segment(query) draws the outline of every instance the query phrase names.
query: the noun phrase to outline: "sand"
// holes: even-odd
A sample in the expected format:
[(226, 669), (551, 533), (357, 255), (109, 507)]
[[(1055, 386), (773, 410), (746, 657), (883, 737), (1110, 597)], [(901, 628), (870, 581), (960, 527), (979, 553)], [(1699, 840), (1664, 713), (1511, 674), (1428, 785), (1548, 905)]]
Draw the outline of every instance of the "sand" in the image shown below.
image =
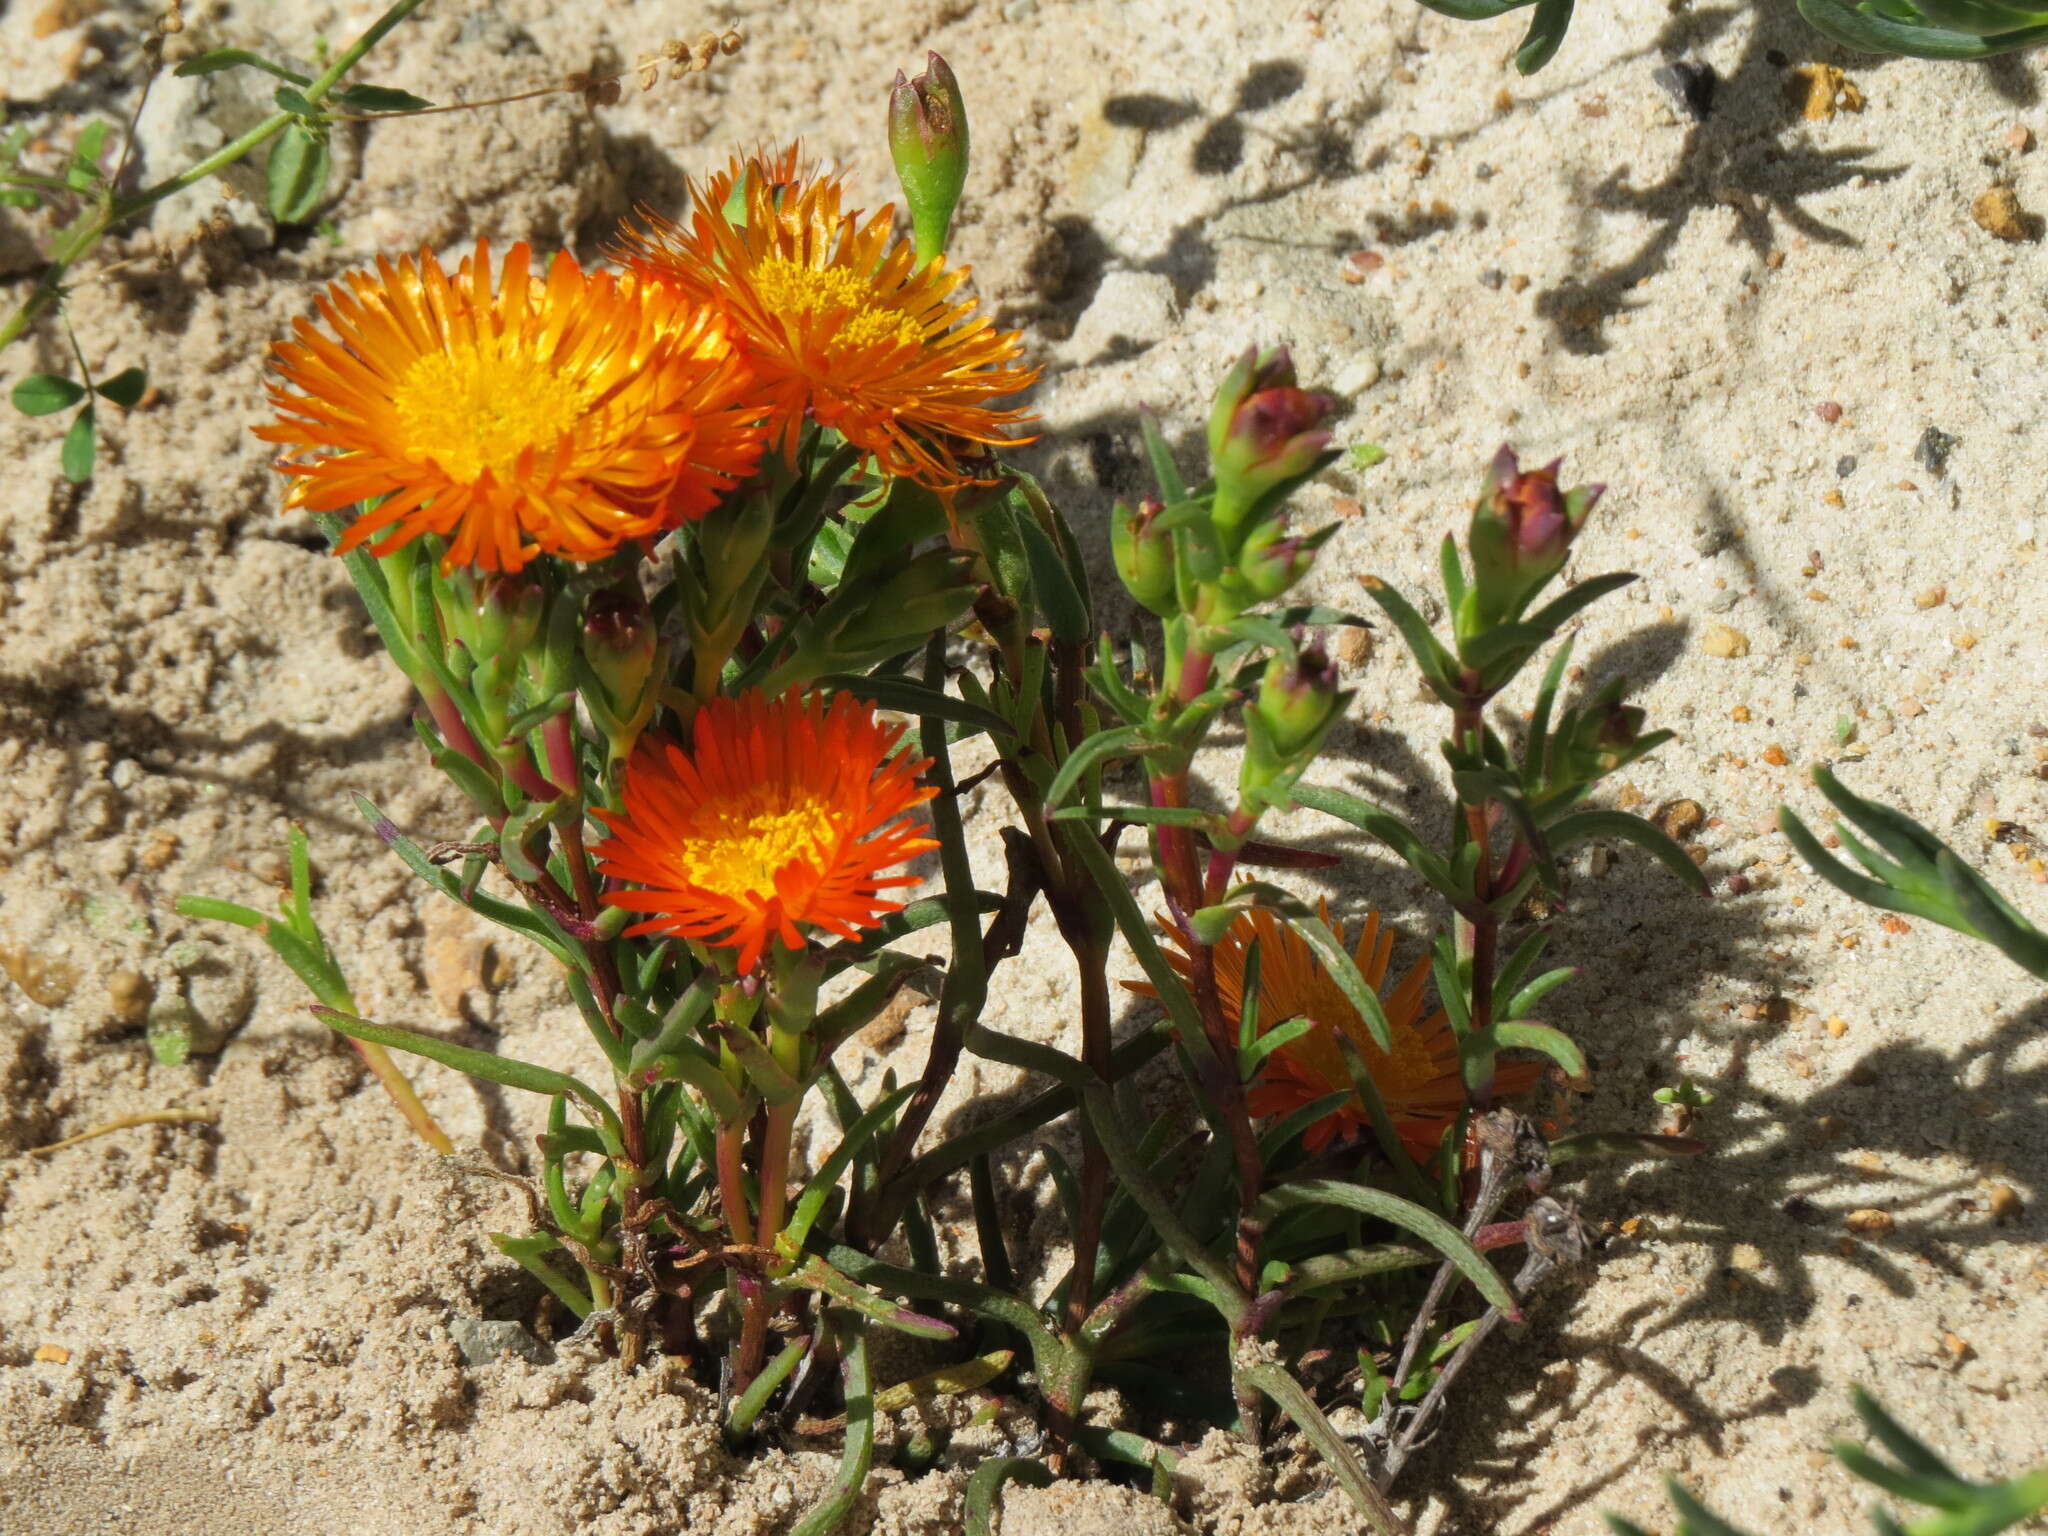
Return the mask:
[[(564, 99), (342, 133), (330, 231), (276, 242), (251, 204), (202, 190), (104, 254), (126, 265), (79, 282), (72, 316), (96, 370), (147, 363), (158, 393), (106, 422), (100, 474), (82, 490), (61, 481), (54, 424), (0, 416), (9, 476), (0, 533), (0, 1295), (0, 1530), (530, 1535), (777, 1531), (825, 1484), (832, 1444), (735, 1461), (720, 1448), (706, 1391), (662, 1368), (629, 1379), (579, 1345), (467, 1365), (450, 1329), (525, 1316), (532, 1292), (483, 1235), (524, 1226), (517, 1192), (437, 1164), (253, 940), (175, 916), (179, 893), (271, 901), (290, 821), (314, 840), (321, 916), (368, 1011), (554, 1065), (594, 1064), (547, 964), (439, 909), (352, 815), (357, 791), (423, 837), (462, 831), (458, 801), (421, 772), (402, 681), (375, 650), (342, 575), (280, 499), (260, 444), (262, 353), (321, 281), (384, 250), (522, 238), (589, 251), (633, 199), (675, 209), (681, 173), (797, 133), (884, 197), (883, 88), (937, 46), (971, 92), (977, 160), (955, 250), (1044, 365), (1047, 441), (1028, 455), (1096, 550), (1109, 500), (1142, 489), (1131, 412), (1146, 400), (1189, 440), (1215, 377), (1248, 341), (1290, 341), (1305, 372), (1354, 398), (1344, 439), (1386, 444), (1388, 464), (1311, 490), (1310, 515), (1342, 518), (1313, 595), (1357, 607), (1369, 572), (1419, 586), (1491, 449), (1505, 439), (1611, 487), (1572, 571), (1638, 570), (1645, 580), (1594, 611), (1578, 643), (1588, 686), (1622, 670), (1677, 740), (1615, 790), (1629, 804), (1696, 800), (1713, 900), (1691, 899), (1634, 853), (1578, 861), (1558, 952), (1585, 972), (1551, 1007), (1596, 1061), (1578, 1125), (1655, 1126), (1654, 1089), (1690, 1077), (1718, 1096), (1696, 1125), (1715, 1150), (1695, 1165), (1609, 1166), (1572, 1186), (1605, 1251), (1496, 1344), (1400, 1493), (1419, 1531), (1587, 1536), (1606, 1507), (1662, 1527), (1660, 1479), (1675, 1472), (1756, 1530), (1861, 1530), (1863, 1495), (1820, 1454), (1865, 1382), (1972, 1474), (2048, 1460), (2048, 1118), (2042, 989), (1994, 955), (1926, 923), (1886, 924), (1807, 875), (1770, 823), (1820, 761), (1946, 835), (2036, 921), (2047, 921), (2048, 646), (2043, 645), (2043, 253), (1973, 223), (1971, 203), (1997, 183), (2048, 210), (2048, 154), (2015, 149), (2015, 125), (2048, 135), (2040, 64), (1874, 63), (1825, 50), (1783, 9), (1612, 4), (1585, 11), (1558, 63), (1531, 82), (1510, 71), (1516, 24), (1455, 25), (1393, 0), (1181, 4), (1141, 0), (815, 0), (808, 4), (431, 3), (370, 75), (439, 101), (502, 92), (731, 21), (751, 36), (739, 60), (592, 117)], [(1012, 1492), (1003, 1532), (1347, 1532), (1357, 1522), (1298, 1462), (1213, 1442), (1188, 1461), (1171, 1506), (1101, 1484)], [(0, 22), (9, 117), (39, 131), (122, 105), (137, 11), (14, 6)], [(1441, 815), (1435, 713), (1383, 632), (1321, 778)], [(851, 1529), (958, 1531), (961, 1487), (995, 1433), (961, 1437), (935, 1473), (879, 1473)], [(422, 1066), (421, 1093), (470, 1156), (516, 1163), (539, 1125), (536, 1106)], [(369, 4), (252, 10), (189, 5), (194, 35), (305, 54), (366, 24)], [(1073, 1045), (1065, 959), (1050, 929), (1036, 929), (990, 1008), (996, 1027)], [(152, 1064), (136, 999), (183, 989), (225, 1043), (179, 1068)], [(1336, 900), (1423, 919), (1411, 882), (1363, 849)], [(1794, 67), (1844, 64), (1865, 108), (1804, 120)], [(21, 1153), (121, 1115), (199, 1109), (211, 1122), (134, 1128), (38, 1159)], [(856, 1046), (848, 1067), (865, 1085), (921, 1061), (929, 1010), (881, 1054)], [(1697, 122), (1653, 73), (1679, 59), (1719, 72), (1712, 114)], [(207, 141), (192, 101), (167, 90), (149, 121), (158, 153)], [(37, 231), (0, 213), (0, 279), (20, 293)], [(938, 1121), (1014, 1082), (970, 1064)], [(63, 361), (49, 334), (9, 354), (10, 376)], [(992, 860), (1000, 797), (984, 791), (973, 824), (979, 858)], [(1278, 834), (1346, 848), (1329, 823), (1299, 812)], [(1944, 465), (1914, 455), (1929, 426), (1957, 440)]]

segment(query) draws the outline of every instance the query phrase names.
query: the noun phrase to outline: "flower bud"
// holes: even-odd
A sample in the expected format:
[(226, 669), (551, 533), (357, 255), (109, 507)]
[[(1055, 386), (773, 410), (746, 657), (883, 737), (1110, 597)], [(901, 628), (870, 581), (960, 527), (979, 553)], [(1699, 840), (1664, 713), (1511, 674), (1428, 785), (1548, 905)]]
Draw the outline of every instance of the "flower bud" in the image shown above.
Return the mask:
[(1212, 519), (1227, 536), (1260, 501), (1318, 467), (1332, 439), (1327, 426), (1339, 403), (1333, 395), (1299, 388), (1286, 348), (1260, 355), (1247, 351), (1220, 387), (1208, 426), (1210, 454), (1217, 487)]
[(549, 593), (544, 584), (523, 573), (486, 573), (459, 567), (436, 579), (435, 591), (445, 633), (451, 641), (458, 642), (466, 654), (448, 660), (462, 677), (473, 667), (491, 660), (500, 660), (507, 675), (517, 670), (514, 663), (534, 644), (545, 621)]
[(1272, 748), (1284, 761), (1317, 744), (1339, 708), (1338, 671), (1319, 639), (1301, 650), (1292, 661), (1278, 654), (1269, 661), (1252, 708), (1264, 726)]
[(1112, 512), (1112, 552), (1118, 574), (1135, 601), (1158, 616), (1171, 617), (1177, 613), (1175, 555), (1171, 533), (1156, 526), (1156, 520), (1164, 510), (1163, 503), (1147, 499), (1134, 511), (1119, 501)]
[(1321, 547), (1332, 537), (1337, 526), (1333, 524), (1310, 535), (1297, 536), (1287, 533), (1285, 516), (1276, 516), (1257, 526), (1246, 539), (1235, 568), (1246, 602), (1276, 599), (1308, 574)]
[(1240, 770), (1239, 795), (1246, 806), (1255, 807), (1278, 802), (1312, 762), (1351, 694), (1338, 691), (1336, 668), (1319, 641), (1302, 648), (1293, 658), (1276, 654), (1268, 663), (1252, 705), (1245, 711), (1246, 747)]
[(969, 149), (968, 121), (956, 77), (937, 52), (929, 52), (926, 72), (911, 80), (898, 70), (891, 92), (888, 116), (889, 147), (912, 220), (916, 255), (921, 264), (943, 255), (951, 220), (965, 184)]
[(1561, 492), (1556, 478), (1561, 459), (1539, 470), (1522, 472), (1515, 452), (1504, 445), (1491, 463), (1474, 511), (1468, 538), (1482, 615), (1494, 622), (1518, 617), (1528, 602), (1563, 566), (1570, 544), (1605, 487), (1594, 485)]
[(654, 664), (658, 638), (649, 608), (637, 585), (628, 583), (598, 591), (585, 604), (581, 653), (605, 689), (613, 715), (631, 718), (641, 701)]
[(1639, 756), (1646, 716), (1644, 709), (1619, 703), (1622, 684), (1617, 680), (1602, 691), (1584, 712), (1569, 719), (1569, 734), (1562, 760), (1567, 771), (1577, 782), (1592, 782)]

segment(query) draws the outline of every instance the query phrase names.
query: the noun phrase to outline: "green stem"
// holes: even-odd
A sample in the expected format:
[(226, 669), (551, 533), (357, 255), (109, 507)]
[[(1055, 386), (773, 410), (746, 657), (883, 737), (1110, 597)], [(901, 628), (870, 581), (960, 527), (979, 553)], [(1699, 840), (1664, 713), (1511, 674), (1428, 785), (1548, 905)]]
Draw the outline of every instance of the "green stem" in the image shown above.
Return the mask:
[[(283, 131), (296, 117), (282, 111), (266, 118), (219, 150), (162, 181), (126, 197), (108, 199), (97, 214), (60, 238), (53, 250), (51, 264), (21, 306), (0, 331), (0, 348), (16, 340), (30, 322), (59, 295), (65, 270), (89, 252), (114, 227), (129, 220), (167, 198), (220, 172)], [(425, 0), (399, 0), (338, 56), (333, 64), (301, 93), (316, 108), (325, 96), (360, 59)]]

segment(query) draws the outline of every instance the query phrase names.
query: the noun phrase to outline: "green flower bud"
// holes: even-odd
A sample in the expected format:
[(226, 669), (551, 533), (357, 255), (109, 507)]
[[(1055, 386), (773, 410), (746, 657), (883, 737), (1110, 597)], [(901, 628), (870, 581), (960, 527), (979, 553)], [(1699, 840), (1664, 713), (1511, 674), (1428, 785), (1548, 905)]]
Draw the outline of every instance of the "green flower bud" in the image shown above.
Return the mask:
[(1562, 493), (1556, 480), (1561, 459), (1537, 471), (1523, 472), (1513, 449), (1503, 446), (1492, 461), (1474, 509), (1468, 537), (1480, 614), (1488, 623), (1517, 619), (1537, 592), (1562, 568), (1572, 541), (1605, 488), (1585, 485)]
[(581, 643), (582, 655), (606, 691), (608, 707), (615, 717), (630, 718), (637, 712), (654, 665), (659, 640), (649, 607), (636, 583), (626, 583), (594, 593), (585, 604)]
[(889, 146), (912, 220), (916, 254), (921, 264), (943, 256), (950, 224), (966, 181), (969, 145), (967, 116), (957, 80), (947, 63), (935, 52), (929, 52), (926, 73), (909, 80), (899, 70), (891, 91), (888, 119)]
[(1337, 668), (1318, 639), (1300, 651), (1292, 661), (1276, 654), (1268, 663), (1251, 711), (1262, 722), (1272, 749), (1283, 759), (1291, 758), (1317, 743), (1339, 710), (1341, 696), (1337, 686)]
[(1334, 535), (1337, 526), (1333, 524), (1304, 537), (1288, 534), (1285, 515), (1273, 518), (1255, 528), (1246, 539), (1238, 559), (1235, 575), (1243, 589), (1242, 597), (1246, 603), (1276, 599), (1308, 574), (1321, 547)]
[(1156, 520), (1164, 510), (1163, 503), (1147, 499), (1134, 511), (1119, 501), (1112, 512), (1112, 553), (1119, 576), (1135, 600), (1157, 616), (1171, 617), (1178, 612), (1174, 543), (1171, 533), (1156, 527)]
[(1246, 807), (1257, 808), (1281, 801), (1310, 765), (1352, 695), (1336, 689), (1337, 670), (1319, 641), (1302, 648), (1293, 658), (1277, 655), (1269, 662), (1251, 706), (1245, 711), (1246, 747), (1240, 771), (1239, 796)]
[(545, 584), (524, 573), (486, 573), (458, 567), (438, 580), (437, 595), (446, 633), (467, 648), (473, 661), (520, 656), (536, 641), (546, 619), (549, 592)]
[(1670, 735), (1662, 731), (1646, 738), (1643, 728), (1646, 717), (1644, 709), (1620, 703), (1626, 680), (1616, 679), (1601, 689), (1583, 710), (1572, 712), (1557, 723), (1562, 749), (1553, 756), (1567, 784), (1590, 784), (1644, 755)]

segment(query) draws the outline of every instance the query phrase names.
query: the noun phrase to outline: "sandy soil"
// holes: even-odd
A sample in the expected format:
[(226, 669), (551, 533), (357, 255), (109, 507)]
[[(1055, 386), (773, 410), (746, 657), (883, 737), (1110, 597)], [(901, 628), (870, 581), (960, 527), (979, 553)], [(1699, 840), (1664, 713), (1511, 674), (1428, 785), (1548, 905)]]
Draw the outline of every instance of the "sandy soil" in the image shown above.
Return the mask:
[[(0, 526), (0, 1248), (0, 1528), (8, 1532), (763, 1533), (781, 1528), (830, 1475), (824, 1451), (728, 1459), (701, 1389), (656, 1369), (628, 1381), (578, 1347), (466, 1366), (450, 1325), (525, 1316), (532, 1293), (483, 1233), (523, 1225), (516, 1194), (436, 1165), (256, 944), (175, 917), (180, 892), (269, 901), (289, 820), (314, 838), (323, 918), (369, 1011), (554, 1064), (582, 1060), (575, 1023), (545, 965), (440, 912), (350, 814), (358, 790), (424, 836), (458, 832), (460, 807), (421, 774), (401, 680), (371, 647), (345, 581), (279, 499), (258, 443), (262, 350), (321, 280), (384, 249), (518, 238), (588, 248), (632, 199), (676, 207), (682, 174), (751, 141), (801, 135), (884, 194), (883, 87), (936, 45), (973, 93), (977, 167), (957, 250), (1048, 366), (1038, 466), (1081, 526), (1140, 484), (1131, 408), (1144, 399), (1187, 435), (1222, 364), (1251, 339), (1291, 341), (1307, 372), (1356, 397), (1347, 431), (1394, 454), (1362, 483), (1335, 476), (1309, 500), (1346, 521), (1315, 581), (1319, 597), (1353, 606), (1367, 572), (1422, 584), (1436, 540), (1503, 438), (1612, 486), (1574, 569), (1645, 573), (1580, 639), (1588, 684), (1622, 670), (1681, 739), (1627, 778), (1623, 800), (1697, 800), (1714, 901), (1691, 901), (1632, 854), (1580, 868), (1561, 949), (1586, 972), (1555, 1008), (1598, 1063), (1581, 1125), (1652, 1124), (1651, 1090), (1687, 1075), (1713, 1089), (1711, 1160), (1605, 1172), (1578, 1187), (1589, 1217), (1617, 1228), (1599, 1264), (1500, 1345), (1404, 1492), (1421, 1531), (1592, 1534), (1601, 1506), (1652, 1519), (1671, 1472), (1759, 1530), (1860, 1530), (1859, 1494), (1819, 1453), (1867, 1382), (1973, 1473), (2048, 1459), (2047, 1010), (2019, 973), (1946, 931), (1879, 923), (1791, 863), (1769, 817), (1819, 760), (1952, 837), (2036, 920), (2048, 920), (2039, 844), (1990, 841), (1992, 819), (2048, 833), (2048, 649), (2042, 641), (2042, 248), (1973, 224), (1971, 201), (2000, 180), (2048, 210), (2048, 154), (2016, 149), (2015, 124), (2048, 135), (2040, 65), (1873, 64), (1823, 53), (1783, 8), (1616, 2), (1586, 9), (1560, 62), (1530, 83), (1509, 70), (1514, 24), (1459, 28), (1396, 0), (812, 0), (808, 5), (442, 1), (402, 32), (373, 77), (440, 100), (512, 89), (727, 21), (752, 37), (733, 66), (591, 118), (561, 100), (345, 134), (332, 234), (274, 246), (249, 204), (198, 193), (110, 254), (129, 264), (78, 289), (74, 323), (95, 369), (150, 365), (154, 402), (107, 425), (100, 475), (82, 491), (61, 481), (51, 423), (0, 417), (10, 476)], [(1346, 1532), (1355, 1524), (1316, 1479), (1215, 1443), (1189, 1461), (1172, 1507), (1107, 1486), (1011, 1493), (1004, 1532)], [(124, 97), (106, 56), (134, 14), (61, 2), (0, 17), (9, 118), (40, 130)], [(1431, 710), (1383, 643), (1325, 776), (1440, 814)], [(966, 1473), (995, 1437), (961, 1440), (937, 1473), (878, 1475), (857, 1529), (953, 1532)], [(514, 1162), (538, 1125), (534, 1106), (423, 1067), (428, 1104), (473, 1154)], [(993, 1004), (999, 1027), (1072, 1044), (1062, 951), (1038, 931)], [(185, 997), (227, 1040), (183, 1068), (154, 1066), (138, 1027), (150, 993)], [(1803, 120), (1793, 67), (1845, 63), (1865, 109)], [(117, 1115), (200, 1108), (213, 1123), (133, 1129), (40, 1159), (18, 1154)], [(354, 34), (373, 6), (286, 7), (285, 50)], [(1719, 71), (1712, 115), (1696, 122), (1652, 73), (1678, 59)], [(1410, 886), (1366, 856), (1338, 899), (1413, 913)], [(167, 92), (150, 119), (158, 153), (206, 139), (192, 97)], [(864, 1081), (921, 1059), (928, 1012), (854, 1066)], [(190, 5), (194, 31), (245, 44), (261, 11)], [(4, 213), (0, 273), (17, 290), (35, 255), (29, 227)], [(1011, 1083), (970, 1066), (946, 1117)], [(1914, 455), (1929, 426), (1957, 439), (1944, 466)], [(1333, 835), (1304, 813), (1281, 830), (1309, 842)], [(13, 352), (9, 378), (61, 355)]]

